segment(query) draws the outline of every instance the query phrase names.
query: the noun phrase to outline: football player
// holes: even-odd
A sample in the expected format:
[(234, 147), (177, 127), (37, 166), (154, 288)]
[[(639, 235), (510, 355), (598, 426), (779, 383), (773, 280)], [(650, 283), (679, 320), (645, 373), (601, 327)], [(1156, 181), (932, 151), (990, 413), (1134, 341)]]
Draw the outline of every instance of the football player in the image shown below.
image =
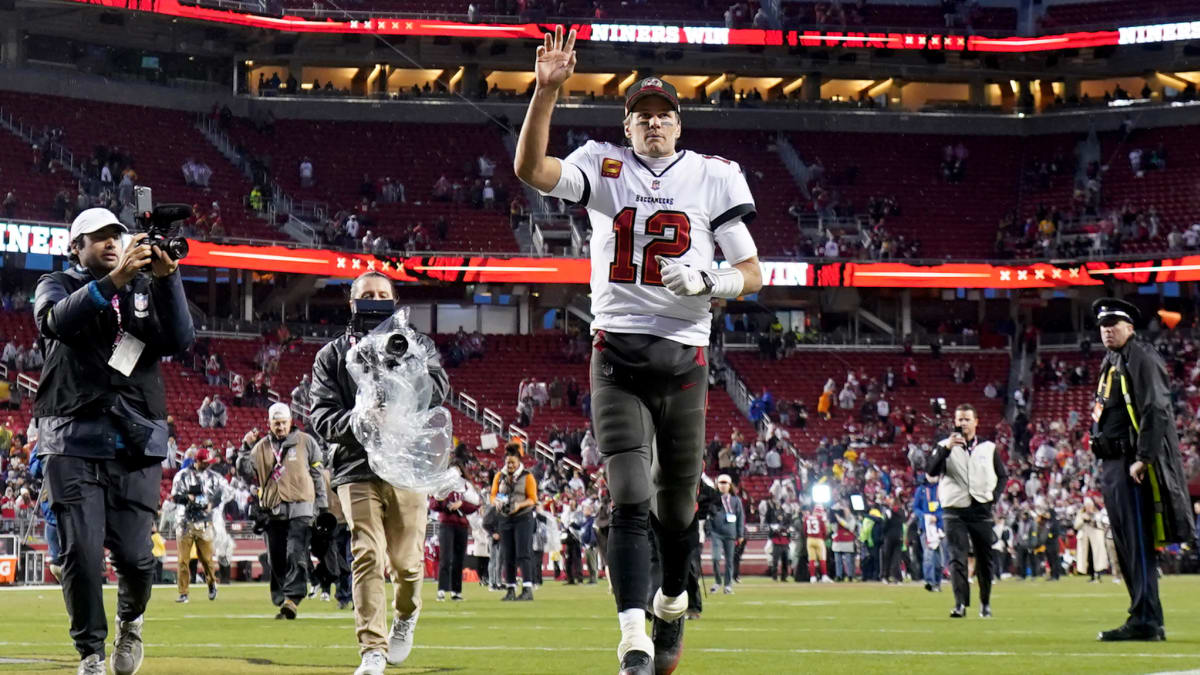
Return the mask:
[[(696, 491), (703, 459), (711, 298), (734, 298), (760, 290), (761, 276), (756, 247), (746, 226), (755, 216), (755, 204), (739, 165), (726, 159), (676, 149), (682, 129), (676, 88), (659, 78), (646, 77), (626, 90), (623, 128), (629, 147), (589, 141), (562, 160), (546, 155), (551, 115), (563, 83), (572, 75), (576, 62), (574, 30), (565, 36), (560, 25), (537, 50), (535, 89), (519, 139), (514, 167), (517, 177), (542, 193), (584, 205), (591, 221), (591, 274), (593, 351), (590, 376), (594, 426), (614, 503), (607, 555), (621, 628), (618, 657), (623, 675), (665, 674), (674, 671), (682, 651), (687, 565), (692, 548)], [(650, 592), (649, 537), (653, 529), (662, 555), (663, 580), (653, 599), (652, 636), (646, 632), (645, 601)], [(715, 246), (719, 245), (729, 266), (713, 269)]]

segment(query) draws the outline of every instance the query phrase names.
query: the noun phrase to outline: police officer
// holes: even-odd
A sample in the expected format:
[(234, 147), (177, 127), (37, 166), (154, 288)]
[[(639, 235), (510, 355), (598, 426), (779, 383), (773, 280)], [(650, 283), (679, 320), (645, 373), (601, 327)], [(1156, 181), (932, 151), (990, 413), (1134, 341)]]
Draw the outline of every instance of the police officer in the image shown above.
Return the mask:
[(108, 631), (103, 598), (104, 548), (108, 548), (118, 575), (116, 637), (110, 670), (119, 675), (136, 673), (143, 661), (142, 623), (157, 566), (149, 537), (160, 502), (161, 463), (167, 454), (166, 400), (159, 359), (183, 351), (194, 341), (194, 330), (176, 261), (140, 234), (128, 239), (126, 228), (109, 210), (98, 208), (81, 211), (70, 227), (70, 269), (43, 275), (37, 283), (33, 313), (46, 356), (33, 412), (39, 423), (38, 455), (42, 456), (51, 509), (57, 518), (64, 598), (70, 619), (70, 632), (81, 659), (77, 673), (104, 674), (104, 644)]
[(1093, 452), (1102, 462), (1102, 492), (1111, 524), (1116, 552), (1131, 600), (1128, 618), (1124, 626), (1098, 634), (1101, 641), (1143, 640), (1154, 641), (1165, 639), (1162, 610), (1158, 590), (1156, 546), (1171, 542), (1181, 543), (1191, 541), (1193, 534), (1188, 495), (1180, 458), (1165, 365), (1153, 347), (1136, 339), (1133, 328), (1140, 315), (1135, 305), (1118, 299), (1104, 298), (1092, 303), (1107, 354), (1100, 370), (1091, 434)]

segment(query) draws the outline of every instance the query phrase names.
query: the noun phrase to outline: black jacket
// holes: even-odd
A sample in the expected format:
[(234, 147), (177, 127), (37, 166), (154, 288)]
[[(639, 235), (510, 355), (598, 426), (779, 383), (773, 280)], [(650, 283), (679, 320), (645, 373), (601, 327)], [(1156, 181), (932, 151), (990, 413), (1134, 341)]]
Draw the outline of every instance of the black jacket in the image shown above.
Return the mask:
[[(131, 454), (165, 458), (167, 452), (166, 397), (159, 361), (162, 356), (178, 354), (194, 342), (195, 333), (179, 273), (159, 279), (140, 277), (119, 290), (107, 276), (96, 280), (87, 269), (79, 266), (42, 276), (36, 287), (34, 314), (45, 359), (33, 414), (39, 419), (39, 453), (98, 457), (113, 456), (118, 436)], [(128, 377), (108, 365), (121, 330), (146, 344)]]
[[(348, 332), (327, 344), (319, 351), (314, 362), (311, 387), (311, 401), (310, 424), (315, 434), (329, 444), (328, 465), (331, 473), (330, 486), (336, 488), (344, 484), (374, 480), (378, 476), (371, 470), (365, 450), (353, 433), (351, 421), (351, 412), (355, 404), (357, 387), (346, 368), (346, 354), (360, 335), (355, 335)], [(430, 371), (434, 384), (431, 406), (441, 405), (449, 390), (448, 379), (442, 367), (436, 346), (427, 336), (419, 334), (418, 338), (434, 356), (430, 362)]]
[(1105, 379), (1110, 368), (1115, 368), (1112, 385), (1114, 394), (1120, 396), (1121, 387), (1127, 385), (1137, 428), (1134, 457), (1125, 459), (1142, 461), (1153, 468), (1161, 497), (1160, 511), (1163, 518), (1165, 542), (1190, 543), (1196, 535), (1188, 488), (1188, 481), (1183, 469), (1172, 406), (1168, 375), (1162, 358), (1152, 346), (1133, 336), (1120, 350), (1108, 352), (1101, 368), (1101, 382)]

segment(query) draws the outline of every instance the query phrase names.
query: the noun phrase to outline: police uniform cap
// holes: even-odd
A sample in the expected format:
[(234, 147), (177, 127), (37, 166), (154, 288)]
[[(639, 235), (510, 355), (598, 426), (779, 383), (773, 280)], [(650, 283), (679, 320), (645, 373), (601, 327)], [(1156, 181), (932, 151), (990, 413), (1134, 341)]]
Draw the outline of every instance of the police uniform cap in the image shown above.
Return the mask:
[(1125, 321), (1135, 326), (1140, 319), (1140, 313), (1136, 306), (1129, 302), (1115, 298), (1101, 298), (1092, 303), (1092, 309), (1098, 323), (1103, 326), (1112, 325), (1121, 321)]

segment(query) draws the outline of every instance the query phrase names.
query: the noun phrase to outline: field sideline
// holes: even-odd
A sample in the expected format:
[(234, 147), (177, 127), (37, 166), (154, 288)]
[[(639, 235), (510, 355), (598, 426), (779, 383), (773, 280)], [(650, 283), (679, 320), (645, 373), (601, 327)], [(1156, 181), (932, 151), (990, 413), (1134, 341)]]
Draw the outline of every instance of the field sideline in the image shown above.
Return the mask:
[[(1123, 585), (1066, 579), (1056, 583), (1005, 581), (994, 589), (994, 620), (979, 620), (975, 606), (966, 620), (950, 620), (951, 593), (929, 594), (920, 586), (776, 584), (756, 577), (736, 587), (736, 595), (708, 598), (702, 620), (688, 622), (685, 657), (679, 675), (763, 673), (961, 673), (965, 672), (1010, 673), (1143, 673), (1183, 671), (1200, 666), (1200, 576), (1174, 576), (1162, 580), (1168, 637), (1165, 643), (1102, 644), (1095, 641), (1096, 631), (1120, 624), (1128, 601)], [(606, 586), (546, 586), (532, 604), (499, 603), (499, 595), (469, 584), (466, 603), (434, 603), (434, 585), (426, 583), (416, 649), (405, 666), (389, 668), (388, 673), (615, 673), (616, 620)], [(209, 602), (198, 586), (191, 604), (176, 605), (173, 587), (156, 587), (144, 631), (148, 652), (143, 674), (238, 673), (350, 673), (358, 663), (351, 611), (338, 611), (335, 604), (306, 599), (297, 622), (276, 621), (263, 584), (242, 584), (223, 588), (217, 602)], [(58, 587), (0, 590), (0, 672), (73, 673), (78, 661), (69, 642), (66, 617)], [(110, 616), (115, 606), (115, 586), (104, 593)]]

